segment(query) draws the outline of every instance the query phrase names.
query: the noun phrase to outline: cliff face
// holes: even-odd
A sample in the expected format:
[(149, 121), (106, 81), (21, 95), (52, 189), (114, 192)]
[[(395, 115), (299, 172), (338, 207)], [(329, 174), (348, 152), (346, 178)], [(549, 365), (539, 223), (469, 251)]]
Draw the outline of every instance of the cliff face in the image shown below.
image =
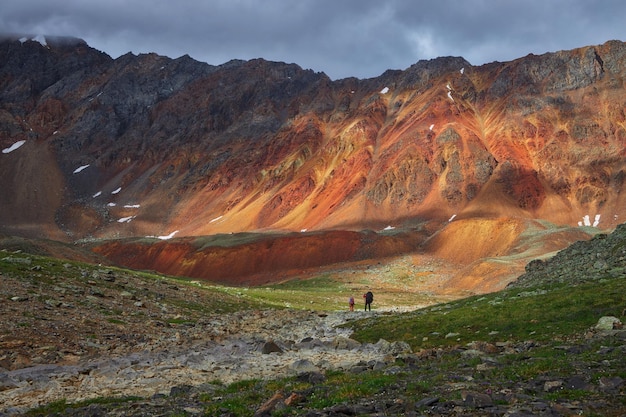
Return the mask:
[(177, 236), (274, 229), (290, 230), (397, 226), (416, 219), (446, 221), (451, 217), (514, 216), (545, 219), (561, 224), (594, 223), (607, 229), (623, 221), (624, 189), (626, 44), (617, 42), (474, 67), (460, 57), (421, 61), (403, 71), (389, 71), (376, 78), (331, 80), (323, 74), (301, 69), (297, 65), (256, 60), (212, 66), (184, 57), (173, 59), (155, 55), (126, 55), (114, 60), (76, 39), (48, 39), (45, 44), (33, 40), (5, 38), (0, 44), (0, 179), (0, 221), (5, 232), (61, 238), (167, 235), (177, 231)]

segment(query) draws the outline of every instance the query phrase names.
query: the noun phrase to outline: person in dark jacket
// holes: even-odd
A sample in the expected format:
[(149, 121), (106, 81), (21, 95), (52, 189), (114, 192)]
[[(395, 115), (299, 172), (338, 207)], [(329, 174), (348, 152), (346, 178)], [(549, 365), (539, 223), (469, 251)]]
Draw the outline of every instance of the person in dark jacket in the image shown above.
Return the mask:
[(365, 300), (365, 311), (371, 311), (371, 304), (373, 301), (373, 293), (370, 291), (369, 291), (363, 295), (363, 297)]

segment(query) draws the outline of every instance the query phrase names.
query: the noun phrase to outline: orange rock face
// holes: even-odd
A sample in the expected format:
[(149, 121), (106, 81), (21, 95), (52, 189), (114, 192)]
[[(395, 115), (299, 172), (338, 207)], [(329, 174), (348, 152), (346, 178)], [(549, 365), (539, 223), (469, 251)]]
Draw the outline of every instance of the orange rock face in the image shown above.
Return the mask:
[[(184, 57), (174, 60), (154, 55), (127, 55), (113, 60), (81, 43), (43, 48), (39, 43), (6, 40), (0, 44), (5, 61), (1, 65), (0, 146), (8, 151), (0, 156), (0, 229), (6, 233), (62, 239), (173, 236), (191, 239), (123, 250), (119, 241), (97, 249), (117, 260), (128, 257), (126, 264), (204, 277), (210, 269), (216, 281), (267, 274), (278, 269), (293, 270), (358, 259), (365, 248), (350, 235), (325, 234), (323, 252), (318, 238), (283, 237), (234, 248), (198, 252), (191, 237), (248, 232), (353, 231), (424, 227), (431, 233), (447, 226), (430, 244), (436, 254), (469, 264), (479, 256), (505, 255), (527, 225), (522, 219), (539, 219), (561, 225), (589, 225), (608, 230), (623, 221), (626, 142), (626, 44), (617, 42), (475, 67), (460, 57), (421, 61), (403, 71), (389, 71), (376, 78), (336, 80), (290, 65), (259, 60), (233, 61), (216, 68)], [(374, 246), (378, 256), (405, 251), (414, 241), (400, 244), (378, 237)], [(25, 145), (9, 152), (10, 146), (23, 139)]]

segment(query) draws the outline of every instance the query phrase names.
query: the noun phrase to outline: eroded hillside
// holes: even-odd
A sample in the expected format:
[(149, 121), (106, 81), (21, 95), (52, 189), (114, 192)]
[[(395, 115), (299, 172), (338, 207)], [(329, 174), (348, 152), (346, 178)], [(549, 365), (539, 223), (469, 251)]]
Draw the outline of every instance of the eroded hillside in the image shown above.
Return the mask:
[(50, 40), (46, 46), (31, 40), (6, 39), (2, 42), (0, 142), (2, 147), (0, 216), (4, 230), (72, 239), (92, 237), (194, 235), (276, 229), (293, 231), (334, 228), (359, 229), (401, 225), (406, 220), (494, 216), (540, 218), (571, 226), (600, 214), (599, 226), (609, 229), (622, 220), (624, 163), (626, 46), (619, 42), (474, 67), (460, 57), (421, 61), (403, 71), (389, 71), (376, 78), (333, 80), (295, 65), (258, 60), (234, 61), (215, 67), (184, 57), (175, 60), (155, 55), (126, 55), (114, 60), (77, 40)]
[[(626, 126), (626, 44), (618, 41), (537, 56), (531, 55), (509, 62), (474, 66), (458, 56), (418, 62), (405, 70), (388, 71), (376, 78), (335, 80), (295, 65), (262, 60), (232, 61), (216, 67), (185, 57), (173, 59), (153, 54), (123, 56), (114, 60), (77, 39), (51, 38), (44, 45), (34, 40), (5, 37), (0, 44), (0, 226), (4, 234), (63, 240), (127, 238), (184, 238), (246, 232), (283, 233), (346, 231), (420, 230), (420, 238), (370, 247), (368, 256), (354, 254), (365, 249), (344, 236), (338, 250), (316, 252), (320, 235), (307, 234), (307, 244), (288, 246), (302, 240), (290, 237), (280, 255), (270, 255), (245, 274), (264, 273), (266, 265), (297, 269), (421, 250), (424, 237), (436, 235), (424, 249), (474, 270), (465, 270), (469, 277), (483, 274), (489, 263), (475, 264), (482, 257), (515, 256), (529, 224), (539, 220), (565, 226), (591, 226), (606, 230), (623, 221)], [(145, 268), (166, 269), (163, 264), (179, 258), (186, 241), (151, 247)], [(562, 234), (557, 245), (545, 243), (546, 254), (590, 234), (582, 231)], [(266, 250), (257, 246), (251, 260)], [(388, 239), (379, 233), (374, 241)]]

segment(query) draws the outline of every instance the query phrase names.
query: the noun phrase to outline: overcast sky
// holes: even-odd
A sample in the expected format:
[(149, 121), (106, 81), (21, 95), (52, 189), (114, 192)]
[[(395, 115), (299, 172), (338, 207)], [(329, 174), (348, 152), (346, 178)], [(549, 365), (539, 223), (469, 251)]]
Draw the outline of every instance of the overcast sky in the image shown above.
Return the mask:
[(91, 46), (116, 58), (128, 52), (136, 54), (153, 52), (173, 58), (188, 54), (194, 59), (216, 65), (235, 59), (263, 58), (268, 60), (295, 63), (304, 68), (326, 73), (332, 80), (351, 76), (366, 78), (378, 76), (388, 69), (405, 69), (419, 60), (447, 56), (462, 56), (475, 66), (494, 61), (507, 61), (532, 53), (536, 54), (598, 44), (614, 39), (626, 41), (626, 0), (309, 0), (3, 0), (0, 9), (0, 32), (72, 36), (82, 38)]

